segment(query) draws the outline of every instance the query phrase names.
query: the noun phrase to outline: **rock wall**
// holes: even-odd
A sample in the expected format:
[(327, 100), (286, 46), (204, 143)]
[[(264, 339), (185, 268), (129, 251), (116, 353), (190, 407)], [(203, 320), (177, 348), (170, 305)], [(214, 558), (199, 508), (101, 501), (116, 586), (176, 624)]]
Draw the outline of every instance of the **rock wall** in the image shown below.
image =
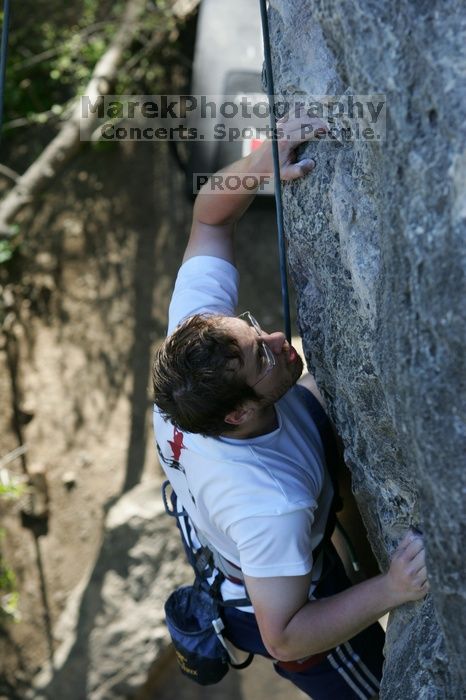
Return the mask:
[(466, 14), (463, 2), (355, 0), (271, 0), (270, 19), (276, 94), (312, 98), (323, 95), (385, 93), (387, 102), (387, 131), (385, 141), (324, 142), (306, 146), (305, 153), (314, 157), (318, 166), (312, 175), (283, 189), (291, 273), (298, 295), (298, 314), (307, 360), (329, 402), (334, 419), (345, 442), (347, 461), (352, 471), (355, 491), (375, 552), (383, 568), (403, 532), (412, 524), (424, 531), (432, 594), (423, 602), (404, 606), (392, 615), (387, 638), (385, 671), (381, 697), (387, 700), (464, 698), (464, 666), (461, 662), (466, 615), (465, 537), (464, 412), (464, 267), (466, 203), (466, 126), (464, 120), (466, 104)]

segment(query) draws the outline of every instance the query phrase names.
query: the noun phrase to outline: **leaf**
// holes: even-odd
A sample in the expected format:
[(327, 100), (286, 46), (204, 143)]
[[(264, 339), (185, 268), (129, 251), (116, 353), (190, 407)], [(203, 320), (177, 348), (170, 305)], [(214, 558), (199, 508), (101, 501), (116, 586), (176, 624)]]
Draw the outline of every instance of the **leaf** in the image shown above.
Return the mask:
[(0, 241), (0, 264), (4, 263), (11, 259), (13, 255), (13, 249), (11, 245), (8, 241)]

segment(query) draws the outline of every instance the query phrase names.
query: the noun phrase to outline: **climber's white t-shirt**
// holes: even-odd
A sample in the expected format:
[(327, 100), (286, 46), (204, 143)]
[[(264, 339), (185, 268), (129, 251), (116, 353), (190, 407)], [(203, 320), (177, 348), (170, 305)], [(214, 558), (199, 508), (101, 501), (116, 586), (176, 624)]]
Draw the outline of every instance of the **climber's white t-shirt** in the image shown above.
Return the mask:
[[(273, 432), (250, 439), (214, 438), (179, 431), (154, 408), (154, 425), (160, 462), (178, 497), (196, 527), (223, 556), (241, 568), (245, 574), (256, 577), (295, 576), (309, 573), (313, 568), (312, 552), (323, 536), (333, 493), (330, 477), (324, 466), (324, 453), (319, 433), (308, 412), (301, 388), (293, 387), (275, 405), (279, 425)], [(180, 267), (169, 311), (169, 335), (184, 318), (197, 313), (216, 313), (230, 316), (236, 313), (239, 277), (236, 268), (225, 260), (209, 256), (198, 256), (190, 259)], [(222, 589), (224, 597), (241, 597), (241, 588), (226, 580)], [(317, 579), (320, 572), (313, 571), (313, 579)]]

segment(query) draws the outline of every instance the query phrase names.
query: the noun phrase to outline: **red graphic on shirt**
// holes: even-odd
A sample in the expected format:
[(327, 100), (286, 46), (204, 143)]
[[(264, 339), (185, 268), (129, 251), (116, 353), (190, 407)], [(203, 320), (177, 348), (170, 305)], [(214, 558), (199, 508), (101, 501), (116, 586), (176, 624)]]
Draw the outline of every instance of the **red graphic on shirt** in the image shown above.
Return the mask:
[(173, 440), (168, 442), (172, 449), (173, 457), (174, 461), (178, 463), (181, 454), (181, 450), (186, 448), (183, 444), (183, 433), (174, 426)]

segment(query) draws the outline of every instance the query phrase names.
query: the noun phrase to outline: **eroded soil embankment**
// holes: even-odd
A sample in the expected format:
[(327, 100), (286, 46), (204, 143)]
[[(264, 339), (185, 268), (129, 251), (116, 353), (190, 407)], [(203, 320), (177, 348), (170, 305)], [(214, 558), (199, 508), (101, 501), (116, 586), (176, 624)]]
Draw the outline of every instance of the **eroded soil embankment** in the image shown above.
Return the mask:
[[(141, 479), (160, 475), (151, 436), (149, 375), (151, 348), (164, 334), (169, 296), (189, 230), (191, 207), (183, 195), (183, 179), (163, 144), (122, 144), (106, 152), (86, 150), (51, 189), (25, 221), (25, 258), (21, 262), (21, 285), (12, 301), (9, 331), (18, 362), (12, 376), (7, 360), (5, 338), (0, 352), (1, 372), (0, 378), (4, 408), (0, 418), (0, 455), (5, 454), (18, 445), (18, 431), (14, 429), (14, 405), (29, 418), (21, 423), (21, 438), (29, 447), (24, 461), (28, 471), (46, 470), (50, 511), (46, 529), (39, 538), (22, 526), (17, 503), (3, 507), (2, 519), (7, 532), (4, 551), (17, 576), (20, 599), (21, 622), (7, 627), (7, 634), (0, 639), (0, 650), (5, 666), (2, 692), (20, 697), (22, 689), (61, 641), (57, 624), (69, 595), (98, 556), (106, 505)], [(238, 233), (238, 265), (242, 275), (241, 308), (251, 308), (267, 327), (281, 327), (281, 310), (273, 210), (263, 205), (250, 212)], [(13, 473), (22, 474), (21, 461), (10, 464)], [(11, 376), (15, 379), (16, 401), (12, 391)]]

